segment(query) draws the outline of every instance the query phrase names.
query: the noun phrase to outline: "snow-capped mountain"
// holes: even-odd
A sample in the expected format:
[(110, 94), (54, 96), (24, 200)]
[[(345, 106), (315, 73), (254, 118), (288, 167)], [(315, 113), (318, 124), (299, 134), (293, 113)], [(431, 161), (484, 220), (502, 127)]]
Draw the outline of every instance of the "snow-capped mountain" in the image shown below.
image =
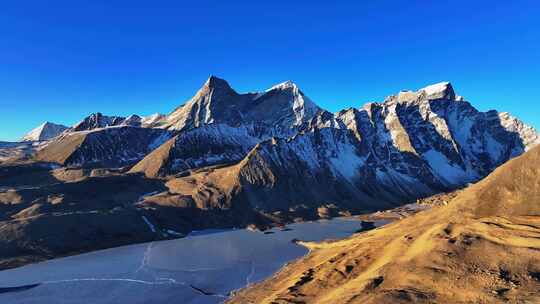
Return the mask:
[(321, 109), (299, 90), (297, 85), (290, 81), (284, 82), (259, 93), (237, 94), (225, 80), (211, 76), (193, 98), (167, 116), (159, 127), (180, 133), (164, 147), (151, 153), (139, 164), (133, 168), (131, 172), (138, 172), (143, 171), (151, 176), (168, 174), (215, 164), (230, 163), (239, 161), (259, 142), (269, 139), (274, 136), (284, 138), (293, 136), (299, 132), (301, 128), (317, 114)]
[(66, 126), (49, 122), (46, 122), (32, 130), (23, 137), (20, 141), (43, 141), (51, 139), (57, 136), (68, 128)]
[(296, 85), (289, 81), (272, 87), (264, 92), (240, 94), (233, 90), (225, 80), (211, 76), (193, 98), (167, 116), (165, 127), (170, 130), (183, 131), (215, 123), (223, 123), (233, 127), (244, 125), (252, 125), (263, 132), (277, 136), (290, 136), (296, 133), (295, 128), (306, 122), (321, 109), (302, 93)]

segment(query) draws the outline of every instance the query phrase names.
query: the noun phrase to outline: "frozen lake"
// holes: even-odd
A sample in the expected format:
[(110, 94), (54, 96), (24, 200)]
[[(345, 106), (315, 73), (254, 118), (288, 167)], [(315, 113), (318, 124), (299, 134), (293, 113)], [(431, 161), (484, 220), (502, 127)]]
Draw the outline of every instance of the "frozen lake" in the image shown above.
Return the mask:
[[(57, 259), (0, 272), (0, 303), (56, 303), (219, 303), (224, 301), (230, 292), (270, 276), (288, 262), (307, 254), (307, 249), (291, 242), (294, 238), (309, 241), (347, 237), (361, 228), (361, 221), (338, 218), (331, 220), (293, 224), (287, 226), (290, 230), (283, 231), (277, 228), (272, 229), (270, 234), (246, 230), (206, 231), (196, 233), (181, 239), (126, 246)], [(17, 290), (10, 287), (22, 287)]]

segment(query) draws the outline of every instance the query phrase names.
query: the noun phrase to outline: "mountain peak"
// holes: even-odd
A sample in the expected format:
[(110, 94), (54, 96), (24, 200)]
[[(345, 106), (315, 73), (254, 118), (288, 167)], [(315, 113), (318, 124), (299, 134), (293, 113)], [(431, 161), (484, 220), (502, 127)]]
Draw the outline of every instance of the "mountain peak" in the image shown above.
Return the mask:
[(219, 78), (213, 75), (210, 75), (210, 76), (205, 83), (204, 86), (212, 89), (217, 88), (221, 88), (228, 89), (232, 90), (232, 89), (226, 80)]
[(142, 122), (142, 117), (138, 116), (140, 115), (132, 114), (124, 119), (124, 121), (120, 124), (124, 125), (133, 126), (141, 126)]
[(47, 128), (51, 126), (54, 126), (57, 125), (53, 123), (48, 121), (45, 121), (45, 122), (38, 126), (37, 128), (42, 129)]
[(25, 135), (22, 139), (22, 141), (41, 141), (50, 139), (58, 135), (68, 128), (68, 127), (50, 122), (46, 121)]
[(298, 87), (293, 81), (289, 80), (280, 83), (273, 86), (269, 89), (266, 91), (279, 90), (294, 89), (298, 89)]
[(203, 97), (211, 93), (221, 95), (237, 95), (236, 91), (232, 88), (226, 80), (219, 78), (213, 75), (211, 75), (206, 81), (202, 87), (198, 90), (196, 95), (191, 99), (198, 99)]
[(456, 97), (454, 90), (450, 82), (446, 81), (430, 85), (419, 90), (419, 93), (423, 91), (426, 95), (428, 99), (449, 99), (454, 100)]
[(91, 114), (75, 125), (69, 131), (85, 131), (92, 130), (98, 128), (102, 128), (110, 126), (115, 126), (121, 124), (125, 119), (124, 117), (112, 116), (106, 116), (99, 112)]

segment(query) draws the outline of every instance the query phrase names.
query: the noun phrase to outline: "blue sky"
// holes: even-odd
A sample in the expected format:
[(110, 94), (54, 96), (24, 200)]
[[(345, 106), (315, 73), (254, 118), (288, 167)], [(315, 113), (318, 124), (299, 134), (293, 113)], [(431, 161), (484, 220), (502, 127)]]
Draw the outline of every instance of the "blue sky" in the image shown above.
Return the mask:
[(261, 90), (284, 80), (293, 80), (319, 105), (333, 112), (348, 107), (358, 107), (368, 101), (378, 101), (402, 89), (414, 89), (449, 79), (458, 93), (482, 110), (494, 109), (511, 112), (536, 128), (540, 127), (539, 83), (540, 77), (540, 4), (535, 1), (345, 1), (255, 1), (10, 1), (2, 4), (0, 18), (0, 140), (16, 140), (44, 120), (71, 125), (94, 111), (117, 115), (167, 113), (192, 96), (211, 73), (226, 79), (239, 92)]

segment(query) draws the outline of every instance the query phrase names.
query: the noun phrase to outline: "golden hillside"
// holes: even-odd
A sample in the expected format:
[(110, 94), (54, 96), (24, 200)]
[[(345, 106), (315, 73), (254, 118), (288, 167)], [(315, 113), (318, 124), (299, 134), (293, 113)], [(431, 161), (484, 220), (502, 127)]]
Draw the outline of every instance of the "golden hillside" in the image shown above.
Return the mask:
[(540, 303), (540, 146), (506, 163), (482, 181), (470, 187), (459, 195), (447, 206), (437, 207), (379, 229), (359, 234), (338, 242), (308, 243), (311, 253), (305, 258), (290, 264), (272, 278), (239, 292), (231, 299), (230, 303), (451, 303)]

